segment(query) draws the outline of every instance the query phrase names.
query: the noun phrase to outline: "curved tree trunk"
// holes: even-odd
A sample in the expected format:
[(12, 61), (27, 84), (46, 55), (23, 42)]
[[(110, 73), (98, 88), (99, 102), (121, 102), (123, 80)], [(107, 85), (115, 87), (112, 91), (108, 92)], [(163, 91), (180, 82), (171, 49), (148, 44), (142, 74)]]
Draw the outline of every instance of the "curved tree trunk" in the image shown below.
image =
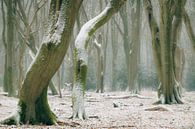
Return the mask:
[[(56, 117), (50, 109), (47, 100), (47, 90), (49, 82), (60, 66), (63, 60), (69, 45), (70, 38), (72, 33), (75, 20), (76, 16), (77, 16), (78, 10), (83, 0), (61, 0), (58, 5), (56, 0), (52, 0), (50, 6), (50, 11), (48, 24), (49, 26), (48, 31), (45, 36), (42, 43), (41, 47), (38, 52), (35, 59), (28, 70), (21, 89), (20, 94), (19, 103), (18, 105), (20, 110), (18, 111), (19, 117), (19, 121), (13, 118), (5, 120), (5, 123), (9, 124), (10, 122), (14, 123), (33, 124), (40, 123), (50, 125), (56, 123)], [(59, 15), (55, 14), (59, 11)], [(57, 8), (60, 9), (61, 10), (57, 10)], [(59, 7), (55, 6), (59, 5)]]
[(85, 119), (86, 117), (84, 106), (84, 93), (86, 85), (87, 65), (88, 60), (87, 49), (88, 44), (90, 37), (94, 34), (96, 30), (106, 23), (111, 17), (112, 15), (116, 13), (125, 2), (127, 0), (111, 0), (109, 4), (107, 6), (99, 15), (85, 23), (81, 29), (76, 39), (75, 44), (76, 47), (75, 52), (75, 63), (76, 61), (75, 70), (75, 80), (73, 88), (72, 98), (73, 106), (73, 116), (71, 117), (76, 118)]

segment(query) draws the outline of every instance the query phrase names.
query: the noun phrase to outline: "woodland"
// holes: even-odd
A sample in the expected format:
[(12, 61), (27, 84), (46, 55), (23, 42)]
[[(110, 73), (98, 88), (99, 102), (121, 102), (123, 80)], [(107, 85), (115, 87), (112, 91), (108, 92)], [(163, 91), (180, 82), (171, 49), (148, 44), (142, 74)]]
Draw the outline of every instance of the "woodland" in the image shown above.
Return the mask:
[(0, 128), (4, 129), (9, 128), (35, 128), (39, 129), (46, 128), (52, 129), (75, 128), (99, 128), (112, 129), (116, 128), (133, 129), (195, 129), (195, 14), (195, 0), (0, 0), (0, 101)]

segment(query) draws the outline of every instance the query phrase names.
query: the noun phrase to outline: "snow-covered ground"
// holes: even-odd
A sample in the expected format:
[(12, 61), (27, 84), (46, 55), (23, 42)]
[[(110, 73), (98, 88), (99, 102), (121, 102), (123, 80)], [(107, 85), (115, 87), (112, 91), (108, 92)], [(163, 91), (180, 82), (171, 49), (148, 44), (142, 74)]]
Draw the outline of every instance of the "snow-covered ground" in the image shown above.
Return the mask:
[[(112, 92), (100, 94), (100, 93), (87, 92), (85, 101), (86, 111), (88, 119), (83, 121), (79, 120), (72, 120), (68, 118), (71, 117), (72, 110), (71, 105), (71, 94), (68, 92), (63, 93), (63, 98), (59, 98), (58, 96), (49, 96), (49, 102), (52, 109), (58, 117), (59, 122), (59, 126), (46, 126), (42, 125), (36, 126), (24, 125), (19, 127), (17, 126), (10, 126), (0, 125), (0, 128), (49, 128), (53, 129), (60, 128), (109, 128), (111, 129), (116, 128), (139, 129), (195, 129), (195, 92), (185, 92), (183, 99), (185, 104), (180, 105), (176, 104), (172, 105), (153, 105), (151, 104), (157, 100), (156, 92), (148, 91), (143, 91), (140, 96), (133, 96), (126, 92)], [(2, 120), (13, 113), (16, 109), (18, 100), (14, 98), (10, 98), (2, 95), (0, 95), (0, 120)]]

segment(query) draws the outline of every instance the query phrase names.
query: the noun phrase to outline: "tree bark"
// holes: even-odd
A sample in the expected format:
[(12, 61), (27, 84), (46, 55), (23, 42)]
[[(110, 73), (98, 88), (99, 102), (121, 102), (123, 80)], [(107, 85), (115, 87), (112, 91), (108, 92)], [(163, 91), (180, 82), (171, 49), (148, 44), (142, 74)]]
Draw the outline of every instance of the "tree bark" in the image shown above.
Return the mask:
[(75, 70), (75, 80), (73, 88), (72, 100), (73, 104), (73, 116), (71, 117), (76, 118), (85, 119), (86, 117), (84, 106), (84, 93), (86, 85), (87, 65), (88, 58), (87, 51), (88, 42), (90, 38), (96, 31), (99, 28), (103, 25), (110, 19), (112, 15), (116, 13), (125, 2), (127, 0), (111, 0), (110, 2), (104, 10), (97, 16), (85, 23), (81, 29), (76, 39), (75, 44), (76, 47), (75, 52), (75, 63), (76, 61)]

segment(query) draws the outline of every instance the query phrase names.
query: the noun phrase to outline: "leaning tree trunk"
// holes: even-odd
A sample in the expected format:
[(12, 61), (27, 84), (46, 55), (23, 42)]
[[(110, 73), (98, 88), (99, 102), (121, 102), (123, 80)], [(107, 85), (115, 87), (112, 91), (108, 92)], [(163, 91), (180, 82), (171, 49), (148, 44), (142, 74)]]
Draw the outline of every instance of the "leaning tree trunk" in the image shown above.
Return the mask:
[(75, 76), (72, 96), (73, 108), (73, 118), (85, 119), (86, 117), (84, 105), (84, 93), (86, 85), (87, 67), (88, 56), (87, 53), (87, 48), (90, 37), (96, 32), (96, 30), (106, 23), (111, 17), (112, 15), (116, 13), (125, 2), (127, 0), (111, 0), (109, 4), (107, 6), (99, 15), (85, 23), (81, 29), (76, 39), (75, 44), (75, 63), (76, 61), (75, 70)]
[(177, 87), (177, 83), (175, 79), (174, 70), (174, 58), (172, 53), (173, 47), (173, 43), (171, 39), (173, 26), (172, 24), (173, 18), (173, 8), (175, 3), (172, 1), (163, 0), (159, 0), (160, 4), (161, 20), (160, 21), (160, 36), (161, 54), (162, 67), (163, 81), (162, 79), (163, 92), (162, 96), (161, 103), (169, 104), (174, 103), (182, 103), (179, 93), (179, 91)]
[[(13, 118), (5, 120), (4, 123), (10, 124), (10, 122), (14, 123), (33, 124), (40, 123), (50, 125), (56, 123), (56, 117), (49, 107), (47, 99), (47, 91), (49, 82), (60, 66), (63, 60), (69, 45), (70, 38), (72, 33), (75, 20), (76, 16), (77, 16), (78, 10), (83, 0), (63, 0), (58, 4), (56, 0), (52, 0), (50, 6), (50, 11), (48, 25), (49, 23), (48, 31), (45, 36), (42, 43), (41, 47), (38, 52), (35, 59), (28, 70), (21, 89), (20, 92), (19, 104), (18, 105), (20, 110), (18, 112), (19, 117), (19, 121)], [(56, 11), (59, 11), (59, 15), (56, 15)], [(56, 21), (55, 18), (56, 16), (58, 16)], [(58, 10), (57, 9), (57, 5), (59, 5)]]

